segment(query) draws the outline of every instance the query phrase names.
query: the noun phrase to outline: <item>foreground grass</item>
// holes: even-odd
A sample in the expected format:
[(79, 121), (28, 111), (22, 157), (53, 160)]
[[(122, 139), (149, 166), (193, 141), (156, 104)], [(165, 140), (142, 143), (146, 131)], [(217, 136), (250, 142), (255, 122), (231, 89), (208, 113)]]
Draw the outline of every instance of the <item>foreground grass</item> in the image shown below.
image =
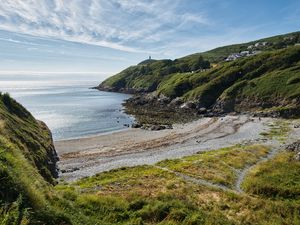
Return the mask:
[[(50, 216), (48, 223), (39, 223), (38, 219), (32, 220), (30, 216), (22, 224), (131, 224), (208, 224), (284, 224), (288, 225), (299, 224), (300, 219), (299, 182), (299, 163), (291, 160), (290, 153), (282, 153), (270, 161), (260, 164), (252, 170), (244, 183), (245, 194), (239, 194), (234, 191), (224, 191), (186, 181), (172, 172), (164, 170), (158, 167), (167, 167), (171, 170), (178, 169), (181, 173), (193, 176), (199, 176), (210, 168), (213, 172), (211, 176), (205, 176), (201, 178), (213, 181), (227, 173), (227, 168), (241, 169), (256, 162), (260, 158), (265, 156), (269, 150), (266, 146), (236, 146), (210, 152), (205, 152), (186, 157), (181, 160), (167, 160), (152, 166), (140, 166), (129, 168), (122, 168), (103, 173), (71, 183), (61, 183), (54, 188), (49, 188), (46, 193), (42, 193), (51, 213), (55, 212), (57, 221), (52, 221)], [(18, 207), (21, 203), (15, 202), (9, 210), (0, 209), (0, 224), (10, 224), (7, 219), (19, 214)], [(264, 184), (270, 184), (274, 190), (289, 190), (288, 195), (286, 191), (279, 191), (278, 194), (268, 195), (270, 189), (265, 188)], [(47, 212), (40, 212), (41, 217), (45, 220)], [(30, 208), (22, 214), (34, 212)], [(66, 218), (59, 221), (57, 218)], [(193, 167), (193, 163), (198, 165)]]
[(294, 153), (288, 152), (282, 152), (272, 159), (258, 165), (250, 172), (243, 185), (244, 188), (247, 192), (261, 196), (276, 199), (300, 199), (300, 162), (295, 160), (294, 159)]
[[(171, 170), (179, 170), (181, 173), (213, 181), (217, 181), (216, 177), (227, 176), (227, 168), (241, 169), (256, 162), (260, 158), (266, 155), (269, 149), (263, 146), (236, 146), (211, 152), (206, 152), (183, 158), (182, 160), (168, 160), (161, 162), (154, 166), (139, 166), (131, 168), (123, 168), (102, 173), (92, 177), (86, 178), (70, 184), (61, 184), (56, 186), (56, 191), (59, 198), (53, 200), (51, 204), (58, 209), (62, 209), (74, 224), (207, 224), (299, 224), (300, 201), (295, 198), (298, 194), (297, 177), (298, 167), (291, 166), (284, 170), (279, 168), (275, 174), (281, 178), (274, 179), (273, 185), (276, 186), (277, 181), (283, 184), (290, 182), (290, 191), (293, 195), (276, 195), (271, 198), (267, 196), (262, 197), (256, 193), (249, 190), (248, 187), (263, 187), (262, 184), (268, 183), (273, 175), (269, 170), (259, 170), (263, 176), (259, 177), (261, 182), (252, 181), (252, 176), (247, 177), (244, 187), (249, 194), (239, 194), (234, 191), (224, 191), (192, 183), (183, 179), (172, 172), (164, 170), (158, 167), (167, 167)], [(282, 157), (280, 168), (291, 164), (290, 158)], [(204, 167), (213, 171), (211, 176), (200, 175), (206, 171)], [(231, 181), (228, 185), (232, 186), (234, 179), (226, 178)], [(296, 171), (288, 177), (289, 170)], [(197, 165), (195, 170), (193, 163)]]

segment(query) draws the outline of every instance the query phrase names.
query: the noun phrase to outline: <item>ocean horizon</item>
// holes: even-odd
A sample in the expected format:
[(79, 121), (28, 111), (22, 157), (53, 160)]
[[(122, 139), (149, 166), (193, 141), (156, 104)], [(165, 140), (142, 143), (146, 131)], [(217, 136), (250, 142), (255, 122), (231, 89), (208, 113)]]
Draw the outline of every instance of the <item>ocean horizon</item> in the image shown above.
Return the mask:
[[(32, 113), (35, 118), (46, 123), (52, 133), (54, 141), (72, 139), (86, 137), (126, 129), (125, 124), (131, 124), (133, 120), (132, 117), (124, 113), (122, 103), (131, 96), (119, 93), (103, 92), (90, 88), (98, 85), (100, 81), (94, 76), (71, 75), (65, 76), (61, 74), (57, 75), (38, 76), (36, 75), (10, 75), (0, 75), (0, 92), (7, 92)], [(88, 79), (85, 77), (92, 77), (92, 79)]]

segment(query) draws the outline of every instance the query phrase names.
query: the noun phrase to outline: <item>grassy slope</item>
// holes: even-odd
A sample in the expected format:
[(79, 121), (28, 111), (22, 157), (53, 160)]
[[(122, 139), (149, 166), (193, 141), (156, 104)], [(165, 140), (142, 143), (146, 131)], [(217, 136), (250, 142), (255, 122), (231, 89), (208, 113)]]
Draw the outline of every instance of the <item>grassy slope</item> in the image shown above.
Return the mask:
[[(300, 42), (300, 40), (299, 36), (300, 32), (294, 32), (288, 34), (273, 36), (274, 37), (264, 38), (259, 40), (253, 41), (247, 43), (237, 44), (221, 47), (202, 53), (198, 53), (193, 55), (190, 56), (192, 56), (200, 54), (206, 59), (213, 63), (217, 63), (221, 61), (229, 55), (233, 53), (236, 53), (247, 50), (247, 46), (253, 45), (258, 42), (267, 42), (272, 44), (263, 49), (267, 50), (271, 50), (280, 49), (284, 46)], [(295, 39), (293, 40), (289, 40), (289, 37), (295, 37)]]
[[(299, 71), (300, 61), (300, 47), (290, 47), (290, 48), (270, 52), (224, 64), (221, 66), (212, 70), (201, 74), (191, 75), (181, 79), (181, 83), (185, 82), (193, 87), (182, 93), (183, 98), (191, 100), (192, 99), (199, 101), (204, 106), (209, 107), (218, 100), (235, 99), (245, 99), (272, 103), (269, 105), (275, 105), (281, 103), (285, 100), (289, 103), (294, 99), (299, 99), (300, 95)], [(172, 86), (166, 82), (159, 87), (159, 92), (164, 93), (169, 93), (176, 89), (176, 85)]]
[(0, 96), (0, 194), (0, 224), (16, 224), (21, 223), (26, 224), (30, 221), (43, 221), (53, 220), (53, 224), (62, 224), (59, 222), (65, 219), (50, 208), (47, 202), (47, 198), (52, 195), (52, 186), (55, 182), (54, 178), (56, 175), (52, 140), (50, 132), (44, 124), (35, 120), (28, 111), (6, 94)]

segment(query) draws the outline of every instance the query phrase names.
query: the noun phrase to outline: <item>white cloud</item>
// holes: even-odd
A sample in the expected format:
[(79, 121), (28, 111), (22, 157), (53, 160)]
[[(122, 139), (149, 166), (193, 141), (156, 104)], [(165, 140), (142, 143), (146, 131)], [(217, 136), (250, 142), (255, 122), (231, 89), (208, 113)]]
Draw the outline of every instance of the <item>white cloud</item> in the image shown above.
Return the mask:
[(180, 0), (141, 0), (137, 1), (131, 0), (67, 0), (2, 0), (0, 6), (0, 29), (15, 32), (42, 37), (48, 37), (102, 46), (117, 49), (124, 51), (135, 52), (152, 51), (146, 45), (154, 45), (157, 43), (168, 42), (169, 37), (187, 24), (204, 25), (210, 24), (204, 16), (199, 13), (195, 14), (187, 12), (183, 13), (179, 13), (180, 4)]

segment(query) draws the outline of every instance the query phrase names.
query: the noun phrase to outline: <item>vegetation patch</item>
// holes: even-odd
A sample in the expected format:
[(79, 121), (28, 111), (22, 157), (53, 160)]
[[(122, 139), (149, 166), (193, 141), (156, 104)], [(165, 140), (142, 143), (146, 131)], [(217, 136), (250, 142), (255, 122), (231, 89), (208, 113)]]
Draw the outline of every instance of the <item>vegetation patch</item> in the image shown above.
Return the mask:
[(261, 135), (266, 137), (270, 139), (274, 139), (284, 143), (287, 138), (291, 129), (290, 127), (291, 125), (289, 121), (285, 120), (276, 120), (276, 121), (268, 125), (270, 128), (268, 131), (264, 132), (261, 133)]
[(224, 185), (229, 187), (233, 187), (236, 181), (237, 177), (237, 171), (246, 167), (254, 164), (260, 159), (268, 154), (269, 148), (262, 146), (257, 145), (253, 146), (237, 146), (214, 151), (205, 152), (201, 152), (195, 155), (174, 160), (168, 160), (158, 163), (159, 166), (167, 168), (174, 171), (186, 174), (193, 177), (203, 179), (218, 184)]
[(243, 184), (243, 188), (249, 193), (257, 195), (268, 198), (277, 199), (300, 199), (300, 162), (295, 160), (294, 159), (294, 154), (290, 152), (282, 152), (273, 158), (263, 163), (261, 163), (250, 171)]

